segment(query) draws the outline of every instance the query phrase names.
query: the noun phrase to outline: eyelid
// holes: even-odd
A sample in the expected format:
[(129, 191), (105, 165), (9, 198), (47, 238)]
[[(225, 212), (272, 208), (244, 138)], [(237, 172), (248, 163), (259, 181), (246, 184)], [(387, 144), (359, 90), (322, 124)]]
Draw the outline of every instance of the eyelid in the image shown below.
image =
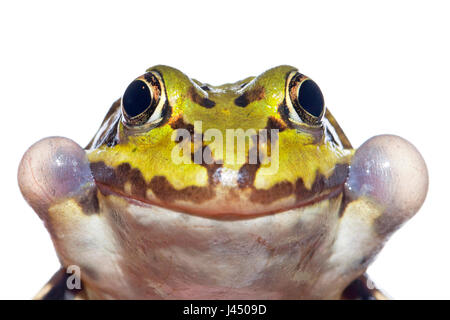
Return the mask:
[(295, 123), (303, 123), (302, 119), (300, 117), (296, 111), (291, 100), (291, 83), (293, 78), (299, 74), (297, 71), (293, 71), (288, 75), (287, 79), (285, 93), (285, 98), (287, 107), (289, 112), (289, 119)]
[(160, 122), (163, 116), (162, 113), (164, 105), (166, 102), (166, 95), (163, 81), (161, 76), (156, 72), (149, 72), (146, 74), (150, 73), (157, 79), (159, 86), (159, 90), (158, 94), (159, 94), (156, 107), (153, 113), (147, 122), (148, 123), (154, 122), (156, 121)]

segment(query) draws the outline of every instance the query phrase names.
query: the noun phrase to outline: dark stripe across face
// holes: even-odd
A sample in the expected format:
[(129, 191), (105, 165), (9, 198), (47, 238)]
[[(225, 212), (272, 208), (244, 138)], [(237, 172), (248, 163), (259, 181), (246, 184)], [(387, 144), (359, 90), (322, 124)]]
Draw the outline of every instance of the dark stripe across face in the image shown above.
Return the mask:
[(139, 200), (145, 200), (147, 189), (150, 189), (160, 200), (165, 201), (183, 200), (198, 203), (208, 200), (214, 197), (214, 192), (212, 187), (202, 187), (190, 186), (179, 190), (175, 189), (165, 177), (161, 176), (154, 176), (151, 181), (147, 183), (138, 169), (131, 167), (128, 163), (124, 163), (115, 168), (109, 167), (103, 162), (92, 162), (91, 168), (96, 182), (107, 186), (118, 192), (125, 192), (125, 183), (130, 183), (131, 187), (131, 196)]
[[(180, 200), (196, 203), (200, 203), (215, 198), (215, 187), (221, 184), (210, 181), (210, 186), (201, 187), (191, 186), (179, 190), (175, 189), (165, 177), (161, 176), (155, 176), (148, 184), (144, 179), (141, 173), (138, 169), (133, 168), (127, 163), (122, 164), (115, 169), (108, 166), (103, 162), (93, 162), (91, 168), (96, 182), (108, 186), (114, 190), (121, 192), (125, 192), (125, 183), (130, 183), (131, 187), (131, 196), (137, 199), (146, 200), (146, 195), (147, 189), (150, 189), (157, 198), (165, 202), (169, 202)], [(292, 183), (284, 180), (268, 189), (255, 189), (253, 185), (255, 175), (259, 167), (258, 164), (248, 164), (241, 167), (239, 174), (239, 187), (251, 190), (249, 201), (262, 204), (269, 204), (275, 201), (294, 195), (297, 203), (303, 203), (314, 200), (317, 197), (342, 188), (348, 174), (348, 165), (344, 164), (337, 164), (333, 173), (328, 179), (318, 173), (311, 188), (306, 188), (301, 178), (297, 179), (296, 183)], [(219, 166), (214, 166), (208, 169), (208, 175), (212, 177), (216, 175), (216, 171), (222, 168)]]
[(317, 174), (316, 178), (311, 188), (309, 189), (305, 186), (303, 181), (300, 177), (294, 184), (287, 181), (283, 181), (268, 189), (254, 189), (250, 198), (254, 202), (265, 204), (269, 204), (273, 202), (290, 196), (291, 195), (295, 195), (297, 203), (303, 203), (314, 200), (315, 198), (337, 189), (343, 187), (348, 174), (348, 165), (344, 164), (337, 164), (333, 173), (329, 178), (325, 178), (322, 174)]

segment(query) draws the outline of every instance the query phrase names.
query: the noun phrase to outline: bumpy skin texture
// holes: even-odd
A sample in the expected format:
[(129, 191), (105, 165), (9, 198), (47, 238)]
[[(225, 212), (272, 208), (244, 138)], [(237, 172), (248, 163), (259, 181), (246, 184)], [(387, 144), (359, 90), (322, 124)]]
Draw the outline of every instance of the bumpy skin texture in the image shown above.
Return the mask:
[[(355, 152), (329, 110), (312, 122), (305, 111), (294, 107), (292, 79), (309, 80), (290, 66), (275, 67), (258, 76), (216, 87), (192, 80), (176, 69), (157, 65), (138, 78), (154, 89), (155, 107), (147, 123), (128, 122), (120, 98), (111, 108), (97, 134), (85, 150), (69, 139), (57, 137), (40, 140), (26, 152), (19, 167), (19, 184), (25, 198), (45, 223), (51, 235), (62, 266), (76, 265), (80, 267), (83, 284), (83, 298), (108, 299), (339, 299), (350, 283), (361, 276), (392, 233), (419, 210), (426, 196), (428, 181), (426, 166), (418, 151), (408, 141), (396, 136), (384, 135), (371, 138)], [(236, 138), (248, 142), (244, 149), (223, 147)], [(189, 161), (208, 151), (211, 162)], [(189, 151), (180, 155), (181, 162), (174, 163), (174, 150)], [(277, 130), (277, 135), (259, 136), (261, 130)], [(252, 149), (262, 156), (255, 162), (250, 162)], [(243, 129), (231, 135), (227, 135), (227, 129)], [(183, 132), (193, 141), (178, 139)]]

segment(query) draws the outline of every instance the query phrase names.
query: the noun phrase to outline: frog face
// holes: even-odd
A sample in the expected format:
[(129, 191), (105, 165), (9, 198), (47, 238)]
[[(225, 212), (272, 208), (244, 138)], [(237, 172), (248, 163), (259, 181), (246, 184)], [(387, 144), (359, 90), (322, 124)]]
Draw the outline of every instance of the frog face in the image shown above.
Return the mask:
[(63, 267), (78, 266), (84, 286), (80, 294), (84, 298), (187, 298), (212, 299), (341, 298), (346, 287), (363, 273), (392, 233), (416, 213), (425, 199), (428, 183), (426, 166), (418, 151), (407, 141), (397, 136), (385, 135), (373, 137), (354, 150), (333, 116), (325, 107), (323, 95), (315, 82), (291, 66), (281, 66), (232, 84), (214, 86), (191, 79), (178, 70), (165, 66), (155, 66), (134, 80), (109, 110), (98, 132), (85, 150), (70, 139), (58, 137), (46, 138), (36, 143), (25, 153), (19, 168), (19, 184), (24, 197), (43, 220), (50, 233)]
[(164, 66), (155, 66), (130, 84), (121, 100), (114, 105), (88, 151), (92, 169), (97, 183), (113, 192), (142, 201), (191, 213), (205, 215), (256, 215), (278, 212), (309, 203), (340, 193), (346, 178), (351, 154), (347, 140), (333, 125), (326, 116), (322, 93), (315, 83), (292, 67), (282, 66), (270, 70), (257, 77), (251, 77), (232, 84), (213, 86), (190, 79), (178, 70)]

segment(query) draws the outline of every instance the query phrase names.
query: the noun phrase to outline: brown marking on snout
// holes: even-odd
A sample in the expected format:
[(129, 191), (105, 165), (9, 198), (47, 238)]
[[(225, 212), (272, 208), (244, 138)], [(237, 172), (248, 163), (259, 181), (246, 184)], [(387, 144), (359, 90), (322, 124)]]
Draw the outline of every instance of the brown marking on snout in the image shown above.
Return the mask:
[(207, 200), (212, 199), (215, 195), (214, 190), (210, 187), (203, 187), (191, 186), (178, 190), (173, 187), (167, 179), (166, 177), (160, 176), (156, 176), (152, 178), (148, 186), (159, 199), (167, 202), (171, 202), (176, 200), (180, 200), (187, 201), (195, 203), (201, 203)]
[(193, 87), (191, 87), (188, 92), (190, 99), (194, 102), (198, 104), (203, 107), (208, 108), (212, 108), (215, 106), (215, 102), (207, 98), (200, 95), (197, 90)]
[[(131, 184), (131, 197), (146, 202), (146, 193), (148, 189), (152, 190), (156, 197), (163, 201), (171, 202), (177, 200), (181, 200), (196, 203), (201, 203), (214, 197), (215, 193), (212, 186), (199, 187), (195, 186), (190, 186), (179, 190), (175, 189), (165, 177), (161, 176), (155, 176), (148, 184), (144, 179), (140, 170), (131, 167), (127, 162), (120, 165), (115, 169), (108, 166), (103, 162), (95, 162), (90, 165), (97, 183), (105, 185), (122, 194), (129, 195), (125, 191), (125, 183), (128, 182)], [(214, 168), (210, 168), (209, 173), (212, 174), (215, 172)]]
[[(205, 145), (200, 149), (203, 155), (208, 154), (210, 155), (212, 160), (213, 160), (212, 163), (206, 163), (202, 157), (202, 161), (201, 165), (205, 168), (206, 168), (208, 176), (208, 181), (211, 186), (218, 185), (221, 180), (221, 173), (220, 168), (222, 168), (224, 164), (220, 163), (216, 163), (212, 158), (212, 154), (209, 146)], [(194, 153), (192, 157), (195, 157)]]
[[(237, 181), (239, 188), (243, 189), (244, 188), (253, 188), (256, 174), (261, 165), (259, 157), (259, 152), (260, 138), (259, 134), (251, 137), (255, 145), (248, 151), (247, 159), (246, 163), (241, 166), (238, 173), (238, 177)], [(250, 154), (256, 154), (256, 163), (250, 163)]]
[(268, 189), (254, 189), (251, 194), (250, 199), (254, 202), (266, 204), (288, 197), (295, 193), (296, 203), (302, 203), (304, 204), (312, 201), (336, 190), (343, 187), (348, 174), (348, 165), (344, 164), (337, 164), (332, 174), (329, 178), (325, 178), (323, 174), (317, 174), (317, 175), (310, 189), (305, 186), (302, 177), (296, 180), (295, 184), (285, 181), (280, 182)]
[(276, 129), (280, 132), (284, 131), (287, 127), (286, 123), (281, 119), (276, 118), (272, 116), (270, 116), (267, 123), (266, 128), (267, 130)]
[(281, 199), (287, 197), (293, 193), (294, 189), (292, 183), (286, 181), (278, 183), (268, 189), (254, 189), (249, 197), (251, 201), (263, 204), (269, 204), (273, 202)]
[(131, 184), (131, 192), (133, 196), (141, 199), (145, 199), (146, 197), (147, 185), (143, 176), (139, 169), (132, 169), (129, 174), (129, 176), (128, 180)]
[(263, 99), (265, 95), (265, 91), (264, 87), (260, 86), (256, 87), (244, 92), (241, 96), (237, 97), (234, 101), (235, 105), (241, 107), (245, 107), (249, 104), (255, 101), (257, 101)]
[(103, 162), (92, 162), (91, 165), (91, 169), (94, 175), (94, 179), (98, 182), (105, 185), (111, 186), (121, 192), (125, 193), (125, 183), (128, 182), (131, 184), (131, 195), (137, 199), (144, 200), (146, 196), (147, 185), (139, 169), (131, 168), (130, 164), (126, 163), (121, 164), (115, 169), (108, 166)]
[[(185, 130), (189, 131), (190, 136), (192, 142), (194, 138), (194, 125), (185, 123), (183, 118), (182, 115), (177, 115), (177, 116), (169, 121), (169, 124), (173, 130)], [(177, 131), (177, 134), (174, 141), (178, 143), (182, 142), (184, 139), (182, 133)]]
[(246, 188), (251, 187), (253, 186), (257, 171), (260, 167), (260, 163), (255, 164), (251, 164), (247, 163), (243, 165), (242, 165), (238, 173), (238, 178), (237, 180), (239, 188)]
[(194, 126), (191, 124), (189, 124), (185, 123), (182, 115), (178, 115), (171, 119), (170, 118), (169, 124), (171, 127), (171, 128), (175, 130), (180, 129), (184, 129), (188, 130), (191, 135), (195, 134), (194, 133)]

